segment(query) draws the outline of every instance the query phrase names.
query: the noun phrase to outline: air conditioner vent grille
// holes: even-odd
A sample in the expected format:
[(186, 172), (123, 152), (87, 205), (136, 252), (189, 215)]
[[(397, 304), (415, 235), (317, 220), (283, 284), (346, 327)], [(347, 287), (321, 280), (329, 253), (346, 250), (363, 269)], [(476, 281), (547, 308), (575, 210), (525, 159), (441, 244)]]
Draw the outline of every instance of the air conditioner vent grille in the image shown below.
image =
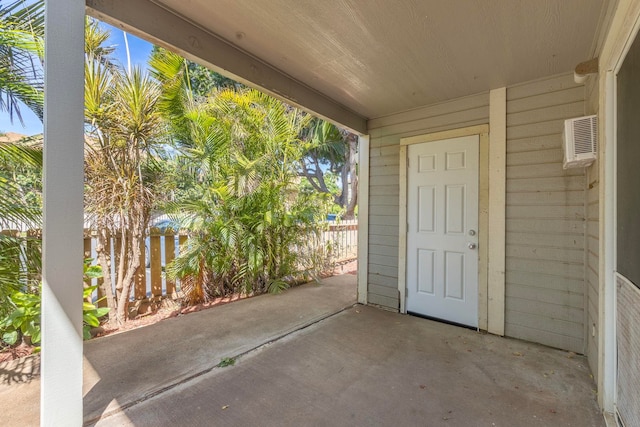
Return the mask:
[(581, 154), (594, 152), (596, 151), (597, 131), (596, 120), (586, 119), (580, 119), (573, 122), (574, 128), (574, 132), (575, 150), (576, 154)]
[(565, 121), (565, 129), (563, 137), (564, 141), (564, 168), (581, 167), (589, 166), (595, 160), (597, 151), (597, 115), (588, 116), (571, 119)]

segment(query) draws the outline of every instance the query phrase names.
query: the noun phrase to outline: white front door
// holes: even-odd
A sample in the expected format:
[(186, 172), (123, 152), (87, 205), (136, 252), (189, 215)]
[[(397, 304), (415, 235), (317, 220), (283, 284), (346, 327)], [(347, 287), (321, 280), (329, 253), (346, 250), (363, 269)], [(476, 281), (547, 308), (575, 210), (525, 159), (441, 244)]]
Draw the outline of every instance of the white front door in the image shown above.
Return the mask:
[(407, 298), (406, 311), (474, 327), (478, 326), (478, 195), (479, 137), (475, 135), (438, 141), (409, 145), (408, 150), (407, 193), (407, 265), (406, 274)]

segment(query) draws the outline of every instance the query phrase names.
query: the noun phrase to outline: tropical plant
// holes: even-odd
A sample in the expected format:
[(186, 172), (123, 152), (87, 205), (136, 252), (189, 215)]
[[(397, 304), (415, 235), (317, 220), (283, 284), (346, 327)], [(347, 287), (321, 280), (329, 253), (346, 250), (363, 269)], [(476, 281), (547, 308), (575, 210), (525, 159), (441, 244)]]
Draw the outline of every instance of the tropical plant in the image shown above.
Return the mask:
[(4, 6), (0, 5), (0, 111), (7, 111), (12, 122), (15, 116), (22, 123), (22, 115), (20, 109), (21, 102), (27, 106), (42, 120), (43, 112), (44, 86), (43, 78), (44, 36), (44, 1), (28, 2), (17, 0), (11, 2)]
[[(331, 193), (334, 197), (334, 203), (344, 210), (343, 218), (350, 219), (354, 218), (357, 204), (357, 147), (358, 137), (353, 133), (340, 129), (334, 125), (315, 117), (304, 130), (301, 136), (309, 144), (301, 166), (301, 175), (305, 177), (313, 189), (320, 192)], [(338, 176), (341, 184), (339, 191), (332, 187), (328, 179)]]
[(188, 302), (194, 303), (231, 292), (255, 293), (281, 291), (301, 275), (310, 272), (312, 266), (304, 264), (300, 253), (312, 236), (317, 235), (328, 202), (322, 194), (300, 191), (298, 171), (306, 145), (299, 137), (311, 116), (257, 91), (248, 89), (225, 89), (213, 91), (207, 99), (196, 99), (191, 93), (184, 59), (165, 51), (157, 51), (151, 61), (152, 71), (164, 89), (159, 105), (172, 125), (172, 133), (184, 155), (195, 165), (200, 190), (198, 199), (169, 205), (172, 211), (180, 213), (180, 225), (190, 230), (189, 244), (167, 269), (168, 274), (179, 278)]
[[(41, 287), (38, 287), (37, 291), (27, 292), (16, 291), (9, 297), (14, 308), (8, 315), (0, 319), (1, 340), (8, 345), (13, 345), (26, 337), (32, 345), (39, 344), (41, 339)], [(110, 308), (99, 308), (95, 305), (100, 301), (91, 302), (91, 297), (98, 286), (85, 286), (83, 293), (83, 336), (85, 340), (91, 338), (91, 329), (100, 325), (100, 317), (106, 316)], [(84, 280), (89, 283), (91, 279), (102, 277), (101, 267), (91, 265), (92, 259), (84, 259)]]
[[(42, 158), (41, 141), (24, 141), (0, 142), (0, 166), (6, 166), (0, 168), (0, 228), (6, 229), (21, 226), (28, 226), (32, 228), (41, 228), (41, 210), (39, 204), (35, 203), (28, 199), (24, 193), (25, 189), (16, 178), (16, 173), (21, 170), (33, 173), (40, 170), (42, 165)], [(0, 234), (0, 318), (12, 309), (10, 297), (14, 292), (37, 287), (40, 279), (41, 264), (40, 260), (41, 244), (39, 236), (30, 234), (21, 233), (17, 231)]]
[(0, 321), (0, 331), (3, 331), (2, 340), (9, 345), (13, 345), (23, 337), (28, 337), (33, 345), (40, 342), (41, 329), (40, 325), (41, 313), (41, 302), (40, 293), (25, 293), (17, 291), (11, 295), (11, 301), (15, 308), (9, 315)]
[[(110, 318), (120, 324), (127, 320), (127, 307), (135, 279), (136, 270), (141, 266), (140, 256), (151, 209), (158, 193), (154, 188), (154, 182), (158, 180), (156, 154), (163, 137), (163, 124), (156, 107), (160, 92), (157, 83), (139, 68), (134, 68), (130, 73), (91, 54), (87, 54), (85, 65), (85, 112), (87, 135), (85, 158), (85, 208), (93, 227), (97, 232), (97, 258), (104, 271), (103, 292), (111, 309)], [(107, 248), (112, 237), (116, 237), (115, 260), (111, 259), (111, 255)], [(116, 263), (116, 275), (112, 277), (109, 267), (112, 261)]]
[(110, 309), (107, 307), (97, 307), (96, 305), (99, 300), (95, 302), (87, 301), (98, 287), (97, 285), (85, 287), (83, 291), (83, 297), (85, 300), (83, 303), (83, 339), (87, 340), (91, 338), (91, 329), (100, 326), (100, 318), (108, 314)]
[(186, 62), (191, 90), (198, 97), (207, 97), (213, 90), (228, 89), (241, 89), (245, 87), (244, 85), (198, 64), (187, 60)]
[[(14, 1), (0, 6), (0, 111), (8, 112), (11, 122), (16, 118), (22, 123), (21, 106), (27, 105), (41, 119), (43, 110), (43, 71), (42, 64), (44, 40), (44, 1), (39, 1), (28, 4), (23, 1)], [(0, 143), (0, 229), (26, 225), (36, 228), (41, 225), (41, 214), (39, 192), (41, 188), (39, 173), (42, 167), (41, 141), (25, 140), (17, 141), (4, 138)], [(40, 270), (40, 240), (16, 232), (0, 234), (0, 319), (13, 309), (11, 297), (15, 292), (37, 286)]]

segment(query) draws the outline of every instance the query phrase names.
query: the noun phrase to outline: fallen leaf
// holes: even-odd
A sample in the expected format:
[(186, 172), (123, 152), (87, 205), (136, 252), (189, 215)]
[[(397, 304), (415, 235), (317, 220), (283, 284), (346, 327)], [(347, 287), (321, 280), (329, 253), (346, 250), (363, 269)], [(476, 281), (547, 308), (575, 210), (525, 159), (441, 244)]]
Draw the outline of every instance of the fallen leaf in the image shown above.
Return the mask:
[(518, 352), (515, 352), (511, 354), (513, 354), (513, 355), (518, 357), (522, 356), (522, 353)]
[(419, 385), (420, 389), (426, 389), (426, 385), (420, 385), (420, 387)]
[(222, 405), (222, 410), (226, 410), (229, 406), (230, 405), (224, 405), (223, 407)]

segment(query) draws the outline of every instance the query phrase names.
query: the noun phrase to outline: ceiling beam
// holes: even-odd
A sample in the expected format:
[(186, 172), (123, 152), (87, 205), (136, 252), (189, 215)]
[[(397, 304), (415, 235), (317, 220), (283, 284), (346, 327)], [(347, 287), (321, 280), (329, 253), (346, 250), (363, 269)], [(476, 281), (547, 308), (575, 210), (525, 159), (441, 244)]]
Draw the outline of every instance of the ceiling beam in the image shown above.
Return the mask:
[(360, 134), (367, 134), (366, 118), (348, 109), (334, 100), (313, 89), (273, 66), (257, 58), (209, 31), (204, 29), (149, 0), (86, 0), (87, 14), (172, 51), (244, 84), (258, 89), (298, 107)]

